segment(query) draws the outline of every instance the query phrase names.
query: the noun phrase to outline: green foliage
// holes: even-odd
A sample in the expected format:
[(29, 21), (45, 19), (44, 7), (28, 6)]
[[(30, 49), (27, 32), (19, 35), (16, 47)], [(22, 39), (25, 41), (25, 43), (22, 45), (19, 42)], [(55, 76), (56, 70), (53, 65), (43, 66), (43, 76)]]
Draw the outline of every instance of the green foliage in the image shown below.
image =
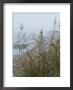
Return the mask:
[[(22, 23), (21, 26), (18, 39), (18, 43), (20, 44), (20, 42), (24, 41), (24, 45), (23, 43), (20, 49), (18, 46), (19, 50), (19, 60), (17, 60), (17, 61), (13, 63), (13, 76), (16, 77), (59, 77), (60, 75), (60, 39), (59, 35), (57, 38), (54, 37), (55, 33), (54, 29), (55, 29), (56, 24), (56, 20), (55, 18), (54, 24), (53, 35), (52, 33), (51, 37), (46, 39), (42, 30), (41, 31), (39, 34), (40, 35), (37, 35), (35, 40), (33, 41), (35, 41), (35, 45), (32, 45), (32, 41), (31, 44), (31, 45), (26, 42), (29, 41), (25, 39), (25, 35), (26, 34), (22, 35), (21, 34), (22, 38), (21, 40), (20, 37), (20, 33), (24, 33), (22, 32), (24, 27), (23, 27)], [(23, 48), (27, 51), (23, 53), (23, 54), (22, 56), (22, 48)], [(32, 47), (31, 52), (29, 51), (28, 47), (29, 47), (33, 46), (35, 46), (33, 47)], [(47, 45), (46, 43), (47, 41)]]
[(47, 50), (45, 50), (46, 45), (45, 44), (45, 40), (42, 30), (39, 35), (38, 35), (36, 40), (35, 41), (36, 45), (35, 45), (36, 47), (34, 51), (32, 53), (28, 51), (28, 50), (26, 47), (27, 52), (25, 56), (26, 57), (17, 62), (16, 65), (15, 64), (13, 71), (14, 69), (14, 76), (27, 77), (59, 77), (60, 75), (60, 42), (59, 38), (53, 42), (53, 41), (51, 38), (50, 45), (49, 44)]

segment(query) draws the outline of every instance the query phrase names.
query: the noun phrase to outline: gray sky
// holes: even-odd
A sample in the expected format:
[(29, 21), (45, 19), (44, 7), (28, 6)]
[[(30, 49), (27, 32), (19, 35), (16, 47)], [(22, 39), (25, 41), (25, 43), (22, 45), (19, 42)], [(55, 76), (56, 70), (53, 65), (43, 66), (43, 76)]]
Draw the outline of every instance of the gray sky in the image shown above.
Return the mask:
[(24, 29), (23, 29), (25, 33), (25, 34), (34, 33), (39, 33), (41, 29), (42, 29), (44, 33), (46, 33), (50, 31), (48, 30), (52, 30), (54, 25), (54, 23), (55, 17), (58, 24), (60, 20), (60, 14), (58, 13), (13, 13), (12, 20), (12, 26), (13, 36), (13, 40), (14, 40), (18, 37), (16, 37), (20, 29), (20, 24), (22, 23), (24, 25)]

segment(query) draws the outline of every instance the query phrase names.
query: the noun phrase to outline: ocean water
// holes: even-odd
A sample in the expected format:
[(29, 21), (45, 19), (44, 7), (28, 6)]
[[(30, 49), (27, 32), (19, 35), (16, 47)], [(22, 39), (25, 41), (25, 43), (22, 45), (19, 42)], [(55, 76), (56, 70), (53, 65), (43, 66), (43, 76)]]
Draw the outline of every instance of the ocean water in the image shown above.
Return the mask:
[[(13, 56), (19, 55), (19, 49), (13, 49)], [(26, 52), (26, 50), (22, 49), (24, 50), (21, 50), (22, 53)]]
[(19, 50), (17, 49), (13, 49), (13, 56), (17, 55), (18, 53), (19, 55)]

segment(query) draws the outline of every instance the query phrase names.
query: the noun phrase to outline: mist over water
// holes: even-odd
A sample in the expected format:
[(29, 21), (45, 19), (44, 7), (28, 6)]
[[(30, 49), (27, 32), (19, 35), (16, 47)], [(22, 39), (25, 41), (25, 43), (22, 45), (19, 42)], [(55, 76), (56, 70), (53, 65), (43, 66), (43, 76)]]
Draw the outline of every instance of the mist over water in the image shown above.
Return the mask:
[[(13, 13), (12, 24), (13, 22), (12, 28), (13, 44), (17, 43), (17, 40), (22, 37), (23, 34), (25, 33), (26, 38), (30, 39), (28, 41), (29, 44), (30, 40), (33, 40), (31, 39), (36, 37), (35, 36), (39, 34), (42, 29), (43, 32), (45, 36), (49, 31), (53, 30), (54, 25), (54, 21), (56, 17), (56, 23), (59, 24), (60, 20), (60, 14), (58, 13)], [(18, 49), (14, 49), (13, 47), (13, 56), (19, 54), (19, 50)], [(21, 23), (23, 26), (23, 30), (20, 35), (19, 37), (18, 35), (20, 31), (20, 27)], [(58, 31), (59, 30), (57, 25), (56, 30)], [(22, 43), (24, 42), (23, 40)]]

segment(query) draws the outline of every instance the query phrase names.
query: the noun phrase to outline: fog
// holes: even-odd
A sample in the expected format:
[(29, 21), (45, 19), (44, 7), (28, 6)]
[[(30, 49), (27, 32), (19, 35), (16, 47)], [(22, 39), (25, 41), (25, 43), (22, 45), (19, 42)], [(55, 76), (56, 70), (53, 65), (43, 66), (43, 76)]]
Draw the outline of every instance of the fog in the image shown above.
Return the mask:
[(32, 33), (35, 34), (36, 32), (36, 34), (40, 32), (41, 28), (45, 34), (46, 33), (51, 30), (53, 29), (54, 25), (55, 18), (56, 18), (56, 22), (59, 23), (60, 19), (60, 14), (58, 13), (13, 13), (12, 18), (12, 25), (13, 39), (13, 43), (17, 41), (17, 36), (19, 32), (20, 28), (20, 24), (23, 24), (24, 27), (23, 30), (24, 31), (26, 35), (28, 35)]

